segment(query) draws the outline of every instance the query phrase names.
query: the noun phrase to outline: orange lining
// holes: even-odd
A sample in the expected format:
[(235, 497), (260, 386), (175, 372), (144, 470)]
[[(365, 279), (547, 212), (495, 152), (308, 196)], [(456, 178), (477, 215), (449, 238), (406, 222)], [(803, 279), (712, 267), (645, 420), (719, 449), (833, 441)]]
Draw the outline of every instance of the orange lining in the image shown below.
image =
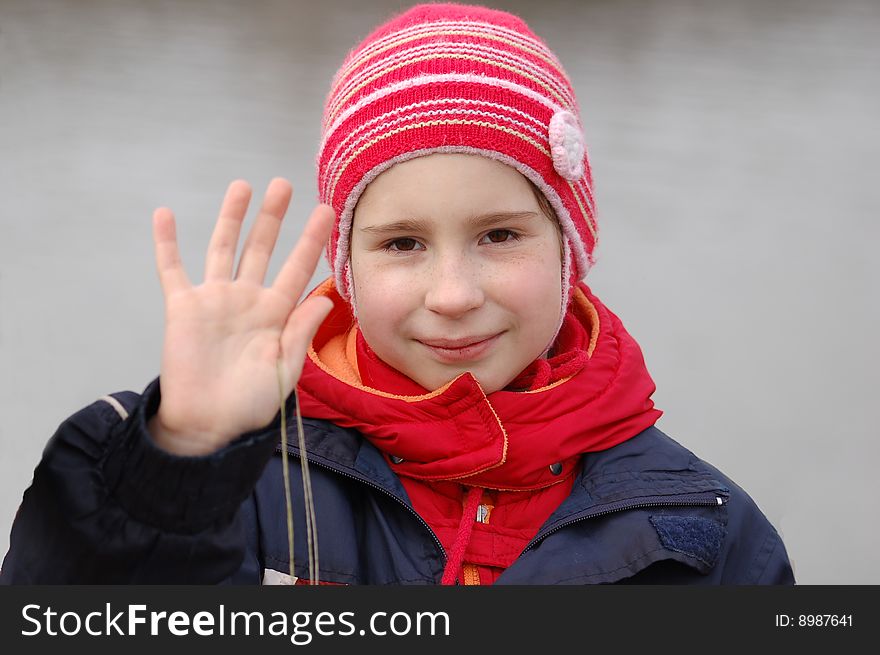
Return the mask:
[[(320, 347), (320, 354), (315, 350), (314, 341), (309, 345), (308, 357), (316, 366), (329, 375), (355, 388), (385, 397), (412, 402), (429, 399), (440, 395), (459, 378), (427, 394), (416, 396), (408, 396), (389, 393), (364, 385), (357, 368), (356, 345), (356, 325), (352, 325), (350, 329), (333, 335)], [(333, 277), (329, 277), (312, 291), (310, 296), (324, 296), (330, 298), (336, 307), (347, 305), (336, 290)], [(319, 331), (328, 323), (326, 318)], [(332, 310), (331, 317), (338, 311)]]
[(354, 357), (354, 343), (357, 328), (353, 326), (347, 335), (342, 334), (331, 337), (321, 349), (319, 355), (310, 344), (308, 355), (312, 362), (327, 374), (358, 389), (384, 397), (396, 399), (414, 403), (441, 395), (455, 382), (465, 374), (460, 375), (441, 387), (429, 393), (417, 396), (401, 395), (386, 392), (364, 385), (356, 368), (356, 357), (354, 358), (355, 366), (349, 359), (349, 349)]
[[(572, 310), (577, 316), (578, 314), (589, 323), (590, 331), (590, 342), (587, 351), (587, 356), (591, 358), (598, 341), (600, 325), (598, 312), (581, 288), (575, 287), (574, 293), (572, 297)], [(519, 392), (531, 394), (540, 393), (553, 389), (569, 380), (574, 376), (569, 376), (556, 381), (549, 385), (536, 389)]]
[[(429, 393), (415, 396), (394, 394), (386, 392), (364, 385), (357, 367), (356, 340), (358, 327), (354, 324), (347, 332), (334, 335), (325, 342), (318, 353), (311, 343), (307, 353), (312, 362), (326, 373), (343, 382), (357, 388), (383, 397), (396, 399), (412, 403), (430, 399), (441, 395), (460, 378), (468, 373), (462, 374), (440, 387)], [(576, 287), (572, 299), (572, 310), (587, 320), (590, 326), (590, 341), (587, 352), (588, 357), (591, 357), (598, 341), (599, 333), (599, 316), (597, 310), (580, 288)], [(329, 297), (335, 301), (344, 302), (336, 291), (333, 278), (328, 278), (315, 289), (311, 295), (321, 295)], [(539, 389), (519, 392), (533, 394), (550, 390), (570, 380), (572, 375)], [(496, 413), (496, 420), (501, 424)]]

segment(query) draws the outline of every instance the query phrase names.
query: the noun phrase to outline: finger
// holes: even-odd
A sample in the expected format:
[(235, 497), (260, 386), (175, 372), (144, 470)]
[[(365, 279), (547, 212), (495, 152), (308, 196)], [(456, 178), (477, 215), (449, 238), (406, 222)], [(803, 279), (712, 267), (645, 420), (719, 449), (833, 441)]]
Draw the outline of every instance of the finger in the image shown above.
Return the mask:
[(292, 194), (290, 182), (281, 178), (275, 178), (269, 184), (258, 216), (244, 244), (235, 279), (241, 279), (262, 285), (278, 236), (283, 218), (288, 207)]
[(163, 292), (166, 296), (175, 291), (189, 287), (190, 283), (182, 264), (177, 243), (176, 228), (174, 216), (170, 209), (164, 207), (154, 210), (152, 221), (154, 247), (157, 270)]
[(273, 284), (273, 288), (288, 297), (298, 300), (312, 277), (323, 250), (329, 238), (335, 220), (335, 216), (332, 208), (324, 204), (319, 204), (313, 211), (298, 241), (293, 250), (287, 258)]
[(282, 333), (281, 340), (287, 371), (290, 377), (288, 381), (291, 389), (299, 380), (307, 350), (321, 324), (334, 307), (333, 301), (324, 296), (316, 296), (307, 299), (292, 312)]
[(205, 279), (231, 279), (237, 245), (241, 227), (251, 196), (251, 189), (247, 182), (239, 179), (231, 183), (227, 189), (207, 251), (205, 269)]

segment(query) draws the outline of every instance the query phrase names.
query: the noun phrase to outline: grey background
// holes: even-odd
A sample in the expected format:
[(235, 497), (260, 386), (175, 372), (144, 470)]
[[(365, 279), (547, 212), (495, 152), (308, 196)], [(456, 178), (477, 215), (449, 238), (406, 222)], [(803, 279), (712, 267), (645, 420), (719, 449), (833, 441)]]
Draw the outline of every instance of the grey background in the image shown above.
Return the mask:
[[(637, 1), (543, 2), (491, 2), (522, 15), (562, 58), (578, 92), (595, 174), (601, 226), (600, 259), (588, 282), (640, 341), (658, 388), (655, 401), (666, 413), (658, 426), (739, 481), (783, 534), (800, 583), (879, 583), (876, 467), (880, 450), (875, 422), (878, 354), (877, 335), (878, 152), (880, 3), (867, 1)], [(270, 275), (274, 273), (316, 198), (313, 166), (321, 108), (332, 75), (351, 46), (404, 2), (0, 0), (0, 491), (0, 552), (5, 552), (14, 513), (46, 441), (64, 418), (105, 392), (143, 388), (159, 371), (163, 303), (153, 268), (149, 217), (154, 206), (169, 205), (177, 215), (184, 261), (196, 279), (222, 192), (229, 180), (243, 176), (259, 190), (276, 174), (293, 180), (295, 196)]]

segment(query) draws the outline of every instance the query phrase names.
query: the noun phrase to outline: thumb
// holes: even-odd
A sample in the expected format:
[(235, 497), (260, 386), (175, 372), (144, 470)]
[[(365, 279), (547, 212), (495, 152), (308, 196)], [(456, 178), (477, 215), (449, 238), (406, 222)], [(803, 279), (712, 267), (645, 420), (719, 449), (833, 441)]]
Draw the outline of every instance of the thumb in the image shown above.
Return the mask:
[(334, 305), (332, 300), (324, 296), (313, 296), (302, 302), (289, 316), (281, 336), (281, 343), (284, 363), (288, 376), (288, 391), (293, 389), (300, 377), (302, 370), (306, 353), (320, 325), (333, 309)]

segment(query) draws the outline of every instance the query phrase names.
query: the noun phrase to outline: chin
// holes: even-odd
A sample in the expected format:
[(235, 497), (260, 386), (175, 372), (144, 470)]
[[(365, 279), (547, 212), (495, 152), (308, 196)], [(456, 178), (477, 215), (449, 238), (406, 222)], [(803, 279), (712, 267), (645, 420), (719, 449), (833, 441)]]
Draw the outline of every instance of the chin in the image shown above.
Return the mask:
[(488, 373), (482, 370), (487, 362), (480, 362), (474, 367), (470, 368), (466, 366), (445, 368), (423, 367), (418, 370), (406, 370), (398, 369), (428, 391), (433, 391), (449, 383), (458, 377), (469, 372), (473, 375), (486, 395), (503, 389), (515, 378), (519, 371), (511, 372), (508, 377), (500, 376), (496, 373)]
[(509, 382), (502, 380), (496, 375), (486, 375), (477, 370), (466, 369), (457, 374), (458, 375), (470, 371), (476, 379), (484, 393), (488, 395), (504, 388)]

